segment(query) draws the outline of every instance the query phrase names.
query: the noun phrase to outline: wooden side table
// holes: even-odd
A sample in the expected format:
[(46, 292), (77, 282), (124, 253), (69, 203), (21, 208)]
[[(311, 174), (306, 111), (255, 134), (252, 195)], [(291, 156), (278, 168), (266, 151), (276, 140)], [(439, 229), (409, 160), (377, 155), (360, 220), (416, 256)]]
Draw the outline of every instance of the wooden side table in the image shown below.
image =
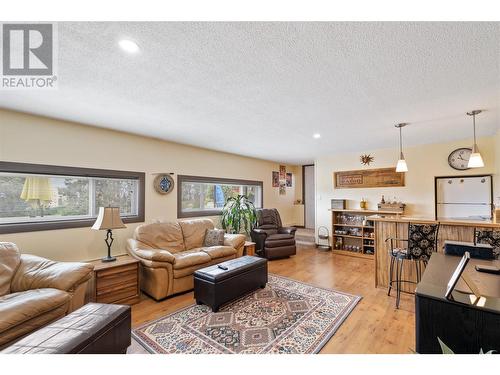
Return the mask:
[(255, 243), (250, 241), (245, 241), (244, 248), (244, 255), (255, 256)]
[(92, 301), (99, 303), (111, 303), (132, 305), (140, 301), (139, 267), (139, 261), (127, 255), (117, 257), (117, 260), (113, 262), (104, 262), (97, 260), (89, 263), (94, 264), (94, 272), (92, 286)]

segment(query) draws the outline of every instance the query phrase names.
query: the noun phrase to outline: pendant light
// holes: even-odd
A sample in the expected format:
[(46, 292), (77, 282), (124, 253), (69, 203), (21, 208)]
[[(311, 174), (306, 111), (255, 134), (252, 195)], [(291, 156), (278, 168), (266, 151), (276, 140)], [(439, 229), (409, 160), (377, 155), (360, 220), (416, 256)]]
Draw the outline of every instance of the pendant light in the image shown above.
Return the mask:
[(407, 125), (409, 124), (405, 123), (400, 123), (395, 125), (395, 127), (399, 129), (399, 160), (398, 160), (396, 168), (396, 172), (407, 172), (408, 168), (403, 154), (402, 147), (402, 128)]
[(468, 164), (468, 168), (477, 168), (484, 167), (484, 163), (476, 142), (476, 135), (475, 116), (483, 111), (480, 110), (474, 110), (470, 112), (467, 112), (467, 116), (468, 115), (473, 117), (473, 135), (474, 139), (473, 141), (472, 152), (469, 159)]

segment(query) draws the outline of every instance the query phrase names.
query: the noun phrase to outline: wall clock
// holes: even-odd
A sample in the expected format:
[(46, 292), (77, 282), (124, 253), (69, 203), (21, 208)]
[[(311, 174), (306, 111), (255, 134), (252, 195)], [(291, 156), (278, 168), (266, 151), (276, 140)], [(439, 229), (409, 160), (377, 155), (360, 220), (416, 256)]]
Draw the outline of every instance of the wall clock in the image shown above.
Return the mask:
[(448, 157), (448, 164), (453, 168), (457, 170), (465, 170), (469, 169), (468, 167), (468, 163), (470, 155), (472, 150), (469, 148), (459, 148), (453, 151), (452, 151)]
[(174, 186), (174, 181), (170, 174), (160, 174), (155, 177), (153, 184), (156, 191), (161, 194), (167, 194), (172, 191), (172, 190)]

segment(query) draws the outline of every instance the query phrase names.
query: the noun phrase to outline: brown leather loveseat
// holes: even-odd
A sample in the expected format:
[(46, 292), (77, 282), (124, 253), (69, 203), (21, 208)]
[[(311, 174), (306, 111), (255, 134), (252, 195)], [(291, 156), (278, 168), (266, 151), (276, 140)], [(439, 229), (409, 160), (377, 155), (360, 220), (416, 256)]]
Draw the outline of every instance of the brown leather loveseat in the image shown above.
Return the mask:
[(158, 300), (174, 294), (190, 290), (194, 288), (193, 273), (198, 269), (242, 256), (246, 236), (239, 234), (224, 234), (224, 246), (203, 247), (206, 231), (215, 227), (211, 219), (194, 219), (175, 222), (161, 222), (141, 225), (136, 228), (133, 239), (129, 239), (127, 245), (128, 254), (141, 261), (141, 289), (150, 296)]
[(0, 242), (0, 347), (6, 346), (25, 335), (51, 322), (60, 318), (84, 305), (87, 282), (91, 278), (93, 266), (85, 263), (57, 262), (31, 255), (21, 254), (15, 243), (5, 242)]

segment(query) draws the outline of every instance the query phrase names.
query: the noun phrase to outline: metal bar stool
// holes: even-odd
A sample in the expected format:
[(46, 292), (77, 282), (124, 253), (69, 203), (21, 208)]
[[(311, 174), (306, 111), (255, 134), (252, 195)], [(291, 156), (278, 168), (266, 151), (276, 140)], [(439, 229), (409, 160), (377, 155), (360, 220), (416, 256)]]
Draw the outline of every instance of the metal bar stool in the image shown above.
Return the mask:
[[(421, 266), (423, 262), (424, 269), (432, 253), (437, 251), (439, 224), (416, 224), (408, 223), (408, 239), (403, 239), (391, 237), (387, 238), (385, 242), (390, 241), (390, 246), (389, 255), (391, 260), (390, 263), (389, 278), (388, 295), (390, 295), (394, 283), (396, 283), (397, 296), (396, 299), (396, 308), (399, 308), (401, 292), (401, 287), (402, 283), (409, 283), (416, 284), (420, 282), (423, 270)], [(416, 281), (402, 279), (402, 272), (405, 261), (411, 261), (415, 264), (416, 277)], [(409, 246), (401, 248), (395, 247), (395, 241), (407, 242)], [(395, 275), (394, 274), (394, 266), (396, 266)]]

